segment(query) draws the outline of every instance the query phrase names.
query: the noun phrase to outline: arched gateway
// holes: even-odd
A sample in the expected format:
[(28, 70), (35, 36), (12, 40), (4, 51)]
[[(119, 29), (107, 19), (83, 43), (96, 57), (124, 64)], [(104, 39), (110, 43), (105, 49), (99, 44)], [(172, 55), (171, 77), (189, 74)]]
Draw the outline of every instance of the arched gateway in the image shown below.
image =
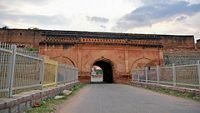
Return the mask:
[(106, 59), (102, 59), (100, 60), (94, 61), (96, 62), (92, 65), (95, 66), (99, 66), (101, 68), (103, 76), (101, 77), (103, 78), (102, 82), (109, 83), (113, 83), (114, 82), (113, 75), (113, 65), (111, 61)]
[(155, 35), (143, 35), (135, 34), (113, 33), (108, 33), (86, 32), (77, 32), (73, 31), (69, 32), (47, 31), (43, 33), (44, 39), (40, 41), (39, 49), (40, 47), (40, 53), (48, 56), (53, 59), (57, 60), (64, 63), (69, 63), (73, 62), (73, 65), (79, 69), (79, 80), (82, 82), (91, 83), (91, 70), (93, 65), (100, 67), (103, 71), (103, 81), (109, 83), (115, 82), (116, 83), (129, 81), (131, 78), (131, 73), (132, 69), (148, 65), (149, 66), (154, 65), (159, 65), (163, 63), (163, 56), (162, 45), (160, 42), (160, 38)]

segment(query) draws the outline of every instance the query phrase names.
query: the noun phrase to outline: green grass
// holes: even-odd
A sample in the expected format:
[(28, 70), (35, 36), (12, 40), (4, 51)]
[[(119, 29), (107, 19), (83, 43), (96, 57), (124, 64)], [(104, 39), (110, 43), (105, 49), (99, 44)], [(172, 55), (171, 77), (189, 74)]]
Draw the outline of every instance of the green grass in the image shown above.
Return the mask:
[(187, 92), (184, 93), (176, 91), (171, 89), (161, 88), (155, 88), (157, 89), (150, 88), (146, 87), (148, 88), (144, 88), (155, 92), (157, 92), (161, 93), (175, 96), (185, 98), (194, 100), (200, 102), (200, 96), (199, 96), (194, 93), (185, 93)]
[(55, 113), (53, 112), (57, 109), (55, 108), (60, 104), (61, 104), (65, 101), (71, 96), (72, 96), (77, 93), (80, 89), (84, 87), (86, 84), (77, 84), (79, 85), (75, 85), (70, 89), (72, 92), (69, 96), (62, 94), (64, 93), (58, 94), (64, 96), (64, 98), (55, 100), (54, 97), (50, 98), (48, 98), (44, 100), (41, 102), (41, 106), (39, 107), (31, 108), (27, 110), (26, 109), (26, 113)]

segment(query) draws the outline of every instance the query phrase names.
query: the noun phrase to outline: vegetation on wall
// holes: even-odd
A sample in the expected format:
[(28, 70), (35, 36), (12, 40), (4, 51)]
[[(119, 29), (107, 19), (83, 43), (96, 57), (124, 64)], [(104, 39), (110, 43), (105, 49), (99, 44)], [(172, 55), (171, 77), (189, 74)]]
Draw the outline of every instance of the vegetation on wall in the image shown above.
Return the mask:
[(28, 51), (38, 51), (38, 49), (37, 48), (33, 48), (29, 47), (25, 49)]

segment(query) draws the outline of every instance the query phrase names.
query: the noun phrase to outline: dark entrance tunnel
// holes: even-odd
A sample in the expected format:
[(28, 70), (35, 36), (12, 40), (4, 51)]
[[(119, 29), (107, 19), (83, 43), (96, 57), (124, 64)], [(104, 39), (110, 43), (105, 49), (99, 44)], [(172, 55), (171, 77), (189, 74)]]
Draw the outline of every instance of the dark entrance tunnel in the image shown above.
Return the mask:
[(103, 61), (98, 61), (93, 64), (95, 66), (99, 66), (103, 71), (103, 82), (106, 83), (113, 83), (113, 71), (112, 66), (109, 62)]

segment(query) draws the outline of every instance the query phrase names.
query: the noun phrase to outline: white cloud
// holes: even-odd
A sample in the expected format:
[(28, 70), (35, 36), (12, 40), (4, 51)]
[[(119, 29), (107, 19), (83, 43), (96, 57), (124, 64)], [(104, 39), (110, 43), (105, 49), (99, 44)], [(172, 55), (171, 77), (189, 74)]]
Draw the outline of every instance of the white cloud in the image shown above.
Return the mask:
[(135, 29), (130, 29), (127, 31), (125, 32), (140, 33), (145, 33), (162, 34), (166, 34), (183, 35), (194, 35), (196, 40), (200, 38), (199, 28), (200, 24), (199, 16), (200, 18), (200, 13), (197, 14), (189, 18), (187, 18), (181, 21), (177, 21), (176, 19), (168, 21), (164, 21), (153, 24), (151, 27), (146, 26), (142, 27), (134, 28)]
[[(22, 28), (37, 27), (43, 29), (55, 29), (70, 30), (101, 31), (113, 32), (113, 27), (118, 23), (120, 19), (124, 21), (117, 27), (129, 26), (128, 29), (117, 29), (117, 32), (129, 32), (134, 33), (136, 32), (149, 33), (184, 34), (194, 34), (195, 36), (200, 38), (198, 34), (200, 28), (199, 21), (200, 15), (197, 11), (193, 14), (194, 8), (190, 7), (187, 7), (189, 11), (187, 13), (183, 13), (179, 11), (180, 10), (180, 7), (176, 9), (167, 10), (169, 15), (154, 15), (157, 13), (153, 13), (152, 17), (147, 16), (143, 22), (139, 17), (140, 21), (136, 21), (130, 24), (129, 22), (132, 21), (132, 16), (126, 16), (130, 14), (135, 14), (136, 10), (141, 8), (146, 7), (148, 12), (152, 12), (147, 6), (158, 6), (158, 4), (163, 4), (166, 9), (169, 5), (185, 0), (113, 0), (51, 0), (0, 0), (0, 25), (2, 26), (7, 25), (11, 28)], [(200, 0), (186, 0), (190, 6), (194, 6), (196, 4), (200, 4)], [(172, 18), (171, 14), (178, 14)], [(131, 17), (130, 20), (124, 19), (125, 18)], [(196, 10), (200, 9), (198, 6)], [(144, 14), (148, 15), (146, 11)], [(176, 12), (178, 9), (179, 13)], [(136, 17), (133, 15), (134, 19)], [(157, 12), (158, 13), (162, 12)]]
[(200, 4), (190, 4), (189, 2), (183, 1), (178, 1), (180, 2), (170, 3), (159, 3), (148, 5), (143, 6), (136, 9), (131, 12), (132, 13), (127, 14), (118, 20), (117, 24), (115, 28), (115, 29), (126, 30), (133, 28), (135, 28), (145, 26), (151, 26), (152, 24), (167, 20), (173, 18), (175, 18), (180, 15), (184, 14), (190, 16), (194, 15), (195, 13), (200, 12)]
[(108, 19), (103, 17), (99, 17), (95, 16), (94, 17), (86, 16), (86, 18), (88, 21), (100, 23), (106, 23), (110, 20)]

